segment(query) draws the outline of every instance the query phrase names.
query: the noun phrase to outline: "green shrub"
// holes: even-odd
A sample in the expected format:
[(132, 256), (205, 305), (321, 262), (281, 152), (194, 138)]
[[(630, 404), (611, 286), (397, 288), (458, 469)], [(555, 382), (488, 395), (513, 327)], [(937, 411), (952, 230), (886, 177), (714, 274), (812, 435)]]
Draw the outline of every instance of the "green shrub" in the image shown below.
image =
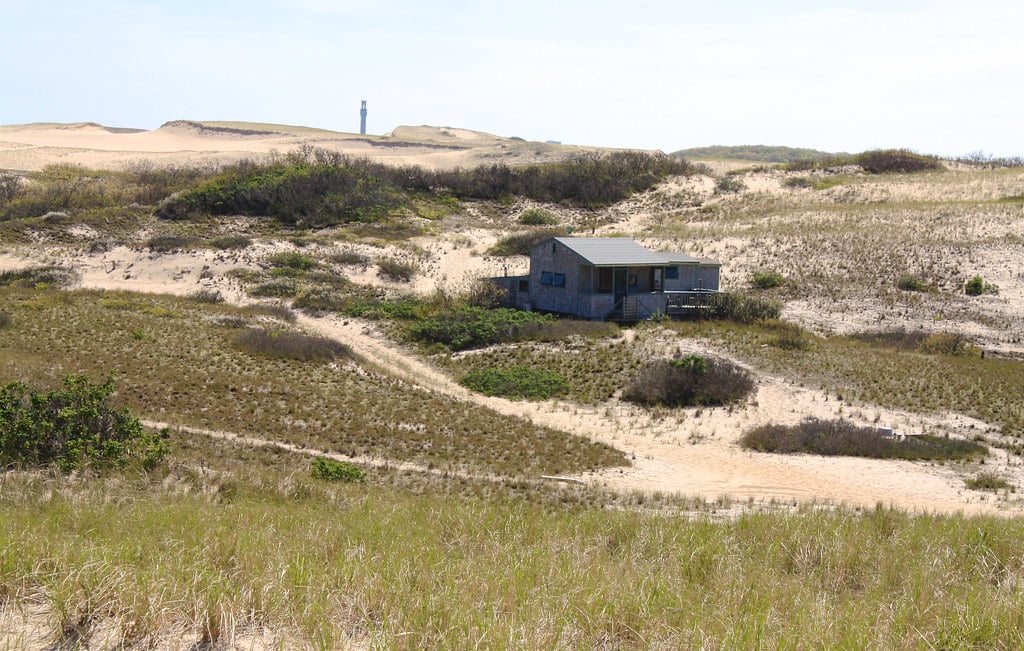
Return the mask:
[(489, 309), (467, 306), (439, 313), (414, 325), (409, 329), (409, 336), (418, 341), (445, 346), (450, 350), (457, 351), (505, 342), (517, 340), (523, 327), (532, 324), (542, 324), (554, 321), (553, 317), (506, 308)]
[(314, 478), (326, 481), (351, 483), (356, 482), (364, 482), (366, 478), (366, 472), (358, 466), (348, 462), (338, 461), (324, 457), (317, 457), (313, 460), (311, 473)]
[(962, 333), (952, 332), (941, 332), (926, 336), (917, 348), (923, 353), (956, 356), (980, 356), (980, 350), (972, 343), (971, 339)]
[(489, 368), (472, 371), (460, 380), (460, 384), (471, 390), (490, 396), (498, 396), (513, 398), (546, 399), (569, 391), (569, 383), (565, 378), (557, 373), (546, 369), (536, 369), (526, 366), (512, 366), (507, 368)]
[(294, 279), (290, 278), (276, 278), (274, 279), (259, 283), (248, 287), (246, 291), (250, 296), (276, 298), (292, 298), (297, 296), (301, 289)]
[(815, 183), (810, 177), (804, 176), (795, 176), (787, 178), (783, 182), (783, 186), (791, 188), (809, 188), (814, 187)]
[(770, 319), (779, 319), (782, 309), (782, 304), (776, 300), (754, 296), (748, 296), (733, 292), (721, 292), (709, 295), (704, 313), (707, 318), (732, 321), (747, 324)]
[(284, 268), (303, 271), (309, 270), (315, 268), (317, 264), (316, 260), (310, 256), (296, 252), (280, 252), (268, 257), (268, 263), (272, 266), (278, 268)]
[(717, 180), (715, 188), (717, 193), (722, 194), (733, 194), (738, 193), (746, 189), (746, 185), (738, 178), (734, 175), (727, 175)]
[(723, 405), (743, 400), (754, 391), (756, 384), (749, 372), (730, 361), (713, 357), (690, 356), (675, 360), (657, 360), (641, 371), (623, 390), (622, 400), (644, 405), (663, 405), (673, 407), (708, 405)]
[(376, 261), (378, 269), (378, 275), (394, 282), (410, 282), (419, 270), (418, 265), (413, 262), (409, 262), (393, 258), (380, 258)]
[(546, 228), (511, 234), (501, 239), (488, 250), (488, 254), (498, 256), (527, 255), (531, 248), (553, 237), (563, 237), (569, 234), (565, 228)]
[(809, 418), (794, 426), (771, 424), (762, 425), (746, 432), (740, 439), (741, 447), (763, 452), (796, 453), (806, 453), (830, 456), (853, 456), (875, 458), (896, 458), (914, 460), (937, 460), (962, 459), (986, 455), (989, 451), (982, 445), (972, 441), (923, 435), (906, 437), (904, 441), (889, 437), (877, 427), (861, 427), (843, 419), (827, 420)]
[(148, 470), (161, 461), (166, 453), (166, 445), (161, 436), (148, 434), (138, 420), (125, 409), (114, 407), (109, 400), (115, 389), (112, 380), (96, 385), (84, 376), (66, 376), (60, 388), (49, 391), (39, 391), (17, 381), (0, 388), (0, 463), (31, 467), (54, 465), (66, 471), (88, 465), (100, 469), (125, 466), (136, 461)]
[(990, 283), (985, 283), (981, 276), (976, 276), (965, 282), (964, 291), (966, 295), (973, 296), (979, 296), (983, 294), (990, 294), (995, 295), (999, 293), (999, 287)]
[(537, 226), (548, 226), (557, 224), (558, 220), (556, 216), (550, 212), (546, 210), (538, 208), (532, 208), (522, 211), (518, 219), (519, 223), (526, 225)]
[(236, 249), (244, 249), (253, 245), (253, 239), (245, 235), (235, 234), (221, 236), (211, 239), (209, 243), (212, 247), (223, 250)]
[(763, 325), (776, 333), (775, 337), (772, 339), (771, 344), (776, 347), (788, 350), (809, 350), (812, 346), (812, 337), (805, 329), (796, 324), (785, 321), (772, 319), (764, 321)]
[(214, 290), (197, 290), (187, 295), (188, 299), (201, 303), (216, 304), (226, 301), (220, 291)]
[(874, 174), (891, 173), (909, 173), (944, 169), (937, 158), (933, 156), (924, 156), (905, 149), (890, 149), (888, 150), (873, 150), (864, 152), (853, 157), (853, 162), (861, 167), (866, 171)]
[(784, 277), (781, 273), (772, 271), (755, 271), (752, 276), (752, 283), (755, 288), (765, 290), (775, 288), (782, 285), (784, 281)]
[(144, 245), (153, 252), (169, 252), (191, 248), (197, 243), (197, 239), (193, 237), (180, 235), (160, 235), (149, 238)]
[(347, 250), (331, 255), (328, 259), (333, 263), (343, 265), (359, 266), (365, 269), (370, 265), (371, 261), (367, 255), (354, 251)]
[(971, 478), (965, 479), (965, 485), (969, 488), (975, 490), (985, 490), (995, 492), (1002, 490), (1008, 490), (1015, 493), (1015, 486), (1004, 478), (993, 472), (979, 472), (975, 477)]
[(335, 152), (306, 148), (269, 163), (244, 161), (228, 166), (215, 176), (161, 204), (156, 211), (157, 216), (166, 219), (186, 219), (198, 214), (267, 216), (288, 225), (322, 227), (344, 223), (379, 220), (406, 203), (395, 185), (385, 178), (385, 166), (372, 164), (368, 161), (354, 162)]
[(74, 283), (78, 275), (73, 269), (53, 266), (44, 266), (19, 270), (5, 271), (0, 271), (0, 286), (6, 286), (28, 288), (34, 288), (42, 286), (57, 287), (64, 287)]
[(923, 279), (910, 274), (901, 274), (897, 281), (897, 288), (904, 291), (925, 292), (930, 289)]
[(235, 338), (234, 345), (240, 349), (250, 353), (273, 358), (306, 361), (326, 361), (338, 358), (352, 358), (352, 351), (348, 346), (332, 339), (286, 331), (250, 328), (246, 330)]

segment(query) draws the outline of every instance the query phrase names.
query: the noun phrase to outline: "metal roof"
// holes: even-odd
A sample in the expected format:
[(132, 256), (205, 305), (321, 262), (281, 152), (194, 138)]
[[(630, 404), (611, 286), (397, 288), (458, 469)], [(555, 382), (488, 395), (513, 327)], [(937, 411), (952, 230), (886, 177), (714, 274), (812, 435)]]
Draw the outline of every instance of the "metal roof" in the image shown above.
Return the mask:
[(661, 252), (658, 254), (663, 257), (666, 262), (678, 264), (697, 264), (701, 261), (683, 252)]
[(599, 266), (624, 266), (628, 265), (649, 266), (664, 265), (666, 261), (662, 254), (650, 251), (629, 238), (580, 238), (558, 237), (553, 239), (579, 255), (592, 265)]
[(553, 240), (573, 251), (593, 266), (661, 266), (675, 264), (705, 264), (718, 265), (716, 261), (699, 259), (682, 252), (657, 252), (649, 250), (629, 238), (589, 238), (557, 237)]

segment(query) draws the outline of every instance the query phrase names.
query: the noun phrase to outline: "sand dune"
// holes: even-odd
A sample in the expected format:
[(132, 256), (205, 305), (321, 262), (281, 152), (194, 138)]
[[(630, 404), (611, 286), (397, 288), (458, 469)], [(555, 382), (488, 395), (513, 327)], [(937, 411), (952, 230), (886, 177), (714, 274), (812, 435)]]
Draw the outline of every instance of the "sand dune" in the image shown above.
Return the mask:
[(265, 156), (273, 152), (284, 153), (306, 145), (322, 148), (353, 156), (373, 158), (397, 164), (413, 164), (435, 169), (474, 165), (484, 162), (517, 164), (555, 159), (582, 148), (523, 141), (465, 129), (424, 126), (400, 126), (385, 135), (364, 135), (297, 126), (238, 122), (173, 120), (154, 130), (109, 127), (89, 122), (65, 124), (47, 123), (0, 126), (0, 169), (34, 171), (55, 162), (76, 164), (92, 168), (119, 169), (146, 161), (162, 165), (225, 164), (242, 159)]

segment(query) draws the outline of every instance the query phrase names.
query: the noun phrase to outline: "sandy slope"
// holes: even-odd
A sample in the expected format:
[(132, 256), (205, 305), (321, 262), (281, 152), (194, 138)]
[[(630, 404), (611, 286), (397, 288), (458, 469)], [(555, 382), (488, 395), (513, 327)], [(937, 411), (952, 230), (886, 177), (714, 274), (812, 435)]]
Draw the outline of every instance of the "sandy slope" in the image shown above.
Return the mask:
[[(619, 402), (595, 409), (561, 402), (515, 402), (471, 393), (403, 347), (386, 339), (372, 324), (355, 319), (299, 317), (303, 328), (344, 341), (368, 362), (439, 393), (613, 445), (634, 457), (633, 466), (582, 476), (586, 482), (599, 482), (613, 489), (700, 495), (710, 500), (723, 499), (784, 502), (824, 501), (871, 507), (880, 502), (915, 510), (946, 512), (1019, 512), (1023, 507), (963, 489), (963, 477), (951, 466), (844, 458), (757, 454), (740, 450), (735, 441), (748, 427), (767, 422), (793, 423), (806, 416), (833, 417), (855, 411), (818, 392), (793, 386), (779, 378), (760, 375), (757, 397), (739, 409), (670, 410), (658, 415)], [(239, 288), (221, 275), (232, 267), (252, 264), (277, 247), (263, 244), (236, 255), (206, 251), (164, 256), (120, 247), (94, 256), (67, 251), (19, 251), (0, 254), (0, 269), (18, 268), (42, 262), (72, 265), (81, 272), (81, 287), (187, 294), (201, 287), (219, 290), (232, 301), (245, 301)], [(912, 432), (924, 429), (967, 433), (970, 421), (954, 417), (929, 417), (872, 408), (864, 418), (878, 416), (879, 422)], [(450, 270), (460, 258), (482, 260), (467, 253), (465, 246), (435, 243), (434, 255)], [(996, 449), (989, 463), (1024, 482), (1024, 469)], [(653, 347), (670, 341), (654, 328), (640, 332)]]

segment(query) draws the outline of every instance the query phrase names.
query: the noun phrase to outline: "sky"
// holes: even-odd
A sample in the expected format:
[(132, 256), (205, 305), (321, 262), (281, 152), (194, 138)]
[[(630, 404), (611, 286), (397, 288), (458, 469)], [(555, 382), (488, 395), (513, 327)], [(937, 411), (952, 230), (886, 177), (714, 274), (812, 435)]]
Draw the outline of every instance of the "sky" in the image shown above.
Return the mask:
[(837, 152), (899, 147), (940, 155), (1024, 156), (1024, 4), (1018, 0), (862, 0), (858, 1), (800, 0), (521, 0), (498, 2), (459, 0), (292, 0), (179, 0), (172, 2), (117, 0), (0, 0), (0, 124), (91, 121), (110, 126), (152, 129), (176, 119), (266, 122), (358, 132), (360, 101), (368, 101), (368, 133), (383, 134), (400, 125), (446, 126), (569, 144), (671, 150), (710, 145), (783, 145)]

